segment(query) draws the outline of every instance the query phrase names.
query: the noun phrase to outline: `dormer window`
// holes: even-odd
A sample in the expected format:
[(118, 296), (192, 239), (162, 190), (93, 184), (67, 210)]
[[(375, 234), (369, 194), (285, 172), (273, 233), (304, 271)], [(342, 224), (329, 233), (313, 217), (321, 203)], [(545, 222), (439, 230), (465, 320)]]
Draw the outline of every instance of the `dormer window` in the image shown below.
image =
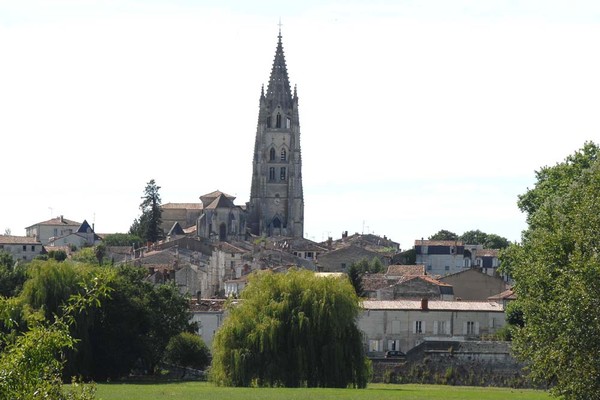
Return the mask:
[(279, 112), (276, 117), (276, 128), (281, 128), (281, 115)]
[(283, 149), (282, 148), (280, 157), (281, 161), (286, 161), (287, 157), (287, 154), (285, 149)]
[(275, 149), (273, 148), (271, 148), (269, 154), (269, 161), (275, 161), (276, 153), (275, 154)]

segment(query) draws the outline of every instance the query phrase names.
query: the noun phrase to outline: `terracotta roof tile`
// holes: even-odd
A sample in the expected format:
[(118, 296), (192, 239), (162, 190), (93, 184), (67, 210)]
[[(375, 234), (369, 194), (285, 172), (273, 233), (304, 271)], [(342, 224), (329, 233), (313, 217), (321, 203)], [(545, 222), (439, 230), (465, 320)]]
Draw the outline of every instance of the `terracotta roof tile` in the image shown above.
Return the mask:
[(77, 222), (60, 217), (57, 217), (52, 219), (34, 224), (28, 227), (27, 228), (39, 225), (66, 225), (70, 226), (71, 225), (79, 227), (82, 224), (79, 222)]
[(161, 205), (162, 210), (163, 209), (192, 209), (201, 210), (203, 207), (202, 203), (167, 203)]
[(389, 276), (408, 276), (421, 275), (425, 275), (425, 265), (391, 265), (388, 267), (387, 274)]

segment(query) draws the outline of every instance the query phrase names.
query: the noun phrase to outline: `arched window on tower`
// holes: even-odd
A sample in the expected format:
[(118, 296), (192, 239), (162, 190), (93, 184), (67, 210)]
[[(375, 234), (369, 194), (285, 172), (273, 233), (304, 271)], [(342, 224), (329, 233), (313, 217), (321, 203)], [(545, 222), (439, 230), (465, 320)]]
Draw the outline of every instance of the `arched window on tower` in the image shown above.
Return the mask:
[(286, 128), (289, 129), (290, 129), (291, 125), (291, 119), (292, 118), (288, 117), (286, 119)]
[(281, 128), (281, 115), (279, 112), (276, 117), (276, 128)]
[(285, 149), (283, 149), (282, 148), (280, 157), (281, 161), (286, 161), (287, 157), (287, 154)]
[(269, 161), (275, 161), (276, 153), (274, 148), (271, 148), (269, 154)]
[(269, 181), (274, 181), (275, 179), (275, 169), (274, 167), (270, 167), (269, 170)]
[(285, 180), (286, 178), (286, 168), (284, 167), (283, 166), (280, 170), (280, 180)]

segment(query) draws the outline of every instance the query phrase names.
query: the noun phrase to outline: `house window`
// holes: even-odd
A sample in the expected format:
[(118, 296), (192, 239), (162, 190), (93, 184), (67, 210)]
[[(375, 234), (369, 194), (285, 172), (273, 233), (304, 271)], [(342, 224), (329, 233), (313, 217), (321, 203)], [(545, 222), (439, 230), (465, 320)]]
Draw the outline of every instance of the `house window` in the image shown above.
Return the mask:
[(23, 245), (22, 248), (23, 251), (27, 251), (27, 249), (26, 245)]
[(280, 170), (280, 180), (285, 180), (286, 178), (286, 168), (284, 167), (283, 166)]
[(281, 128), (281, 115), (279, 112), (276, 117), (276, 128)]
[(275, 159), (275, 150), (276, 149), (272, 148), (271, 147), (269, 155), (269, 159), (270, 161), (274, 161)]
[(424, 333), (425, 329), (425, 322), (423, 321), (414, 321), (413, 329), (413, 333), (420, 334)]
[(392, 350), (392, 351), (396, 350), (400, 350), (400, 340), (388, 340), (388, 350)]
[(346, 263), (341, 263), (341, 269), (346, 269)]
[(235, 267), (235, 261), (230, 261), (230, 266), (231, 268)]
[(269, 180), (271, 181), (275, 180), (275, 169), (274, 167), (270, 167), (269, 170)]
[(282, 148), (280, 157), (281, 161), (286, 161), (287, 156), (286, 151), (287, 150), (283, 149)]
[(31, 247), (31, 251), (34, 252), (35, 252), (35, 245), (32, 245)]
[(432, 266), (431, 265), (427, 265), (427, 270), (430, 271), (432, 270)]
[(58, 236), (58, 230), (59, 229), (55, 228), (53, 230), (53, 236)]
[(448, 272), (450, 268), (447, 264), (445, 267), (446, 272), (447, 270)]
[(306, 258), (311, 259), (313, 256), (313, 252), (306, 252)]
[(474, 321), (468, 321), (466, 324), (466, 334), (468, 335), (472, 335), (476, 334), (476, 326)]
[(434, 321), (433, 331), (434, 335), (439, 335), (450, 334), (449, 327), (450, 329), (449, 321)]
[(376, 352), (381, 351), (380, 344), (381, 341), (379, 340), (370, 339), (369, 342), (369, 352)]

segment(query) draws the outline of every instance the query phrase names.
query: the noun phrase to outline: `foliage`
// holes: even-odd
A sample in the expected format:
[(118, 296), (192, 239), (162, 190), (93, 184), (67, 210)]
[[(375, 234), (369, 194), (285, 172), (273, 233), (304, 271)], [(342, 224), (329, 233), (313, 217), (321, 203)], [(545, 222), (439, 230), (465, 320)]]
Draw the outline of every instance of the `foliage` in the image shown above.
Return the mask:
[(48, 253), (48, 259), (53, 259), (59, 262), (61, 262), (67, 259), (67, 253), (63, 250), (50, 250)]
[(529, 361), (532, 377), (538, 381), (551, 384), (555, 394), (562, 395), (566, 399), (600, 399), (600, 360), (597, 356), (600, 352), (600, 321), (597, 317), (600, 294), (600, 256), (598, 239), (600, 235), (600, 204), (597, 197), (600, 192), (600, 164), (597, 145), (586, 143), (583, 149), (554, 167), (546, 167), (536, 174), (538, 179), (535, 187), (520, 197), (520, 208), (527, 213), (528, 229), (523, 233), (522, 244), (512, 244), (503, 254), (503, 261), (515, 279), (518, 305), (523, 315), (523, 328), (515, 328), (513, 342), (515, 351), (520, 358)]
[(265, 272), (253, 275), (241, 295), (241, 301), (230, 306), (230, 314), (214, 338), (211, 379), (221, 385), (233, 386), (340, 387), (365, 387), (370, 373), (370, 366), (365, 356), (360, 332), (355, 321), (359, 312), (358, 298), (348, 280), (331, 277), (318, 277), (306, 270), (291, 270), (285, 274)]
[(142, 238), (136, 235), (127, 233), (116, 233), (114, 234), (107, 235), (102, 242), (107, 246), (133, 246), (138, 247), (142, 244), (143, 240)]
[(9, 297), (17, 295), (26, 279), (25, 267), (15, 262), (13, 258), (9, 253), (0, 250), (0, 296)]
[(85, 247), (72, 254), (71, 259), (74, 261), (93, 265), (97, 263), (97, 260), (94, 248), (92, 247)]
[(144, 190), (143, 200), (139, 207), (142, 213), (138, 220), (136, 218), (130, 228), (129, 234), (138, 236), (148, 242), (156, 242), (164, 237), (164, 233), (161, 227), (162, 219), (161, 199), (159, 192), (160, 186), (157, 186), (153, 178), (147, 184)]
[(186, 367), (190, 367), (198, 369), (203, 369), (209, 364), (210, 356), (210, 351), (200, 336), (196, 334), (188, 332), (183, 332), (170, 338), (165, 350), (165, 360), (179, 366)]
[(428, 238), (428, 240), (458, 240), (458, 236), (456, 233), (446, 230), (442, 229), (433, 235)]
[[(63, 314), (52, 321), (41, 320), (32, 325), (27, 331), (8, 342), (5, 341), (8, 336), (2, 336), (5, 348), (0, 355), (0, 399), (42, 399), (47, 398), (61, 400), (85, 400), (94, 399), (94, 386), (72, 386), (70, 390), (64, 390), (61, 377), (62, 357), (65, 349), (74, 347), (76, 341), (70, 334), (70, 329), (75, 323), (75, 316), (100, 305), (100, 300), (107, 296), (109, 289), (101, 281), (97, 280), (84, 286), (82, 294), (70, 298), (63, 309)], [(8, 301), (0, 298), (0, 313), (3, 325), (8, 326), (12, 325), (12, 320), (6, 318), (7, 314), (7, 308), (13, 307)]]
[(495, 234), (488, 234), (479, 230), (472, 230), (465, 232), (459, 236), (459, 240), (466, 244), (478, 244), (483, 245), (484, 248), (493, 249), (503, 249), (509, 246), (510, 242), (505, 238)]
[(356, 263), (352, 263), (349, 268), (347, 272), (351, 283), (358, 297), (363, 297), (364, 294), (363, 289), (362, 280), (362, 276), (365, 272), (362, 272), (360, 267)]
[(117, 273), (111, 283), (113, 289), (112, 298), (106, 302), (96, 315), (93, 327), (89, 333), (91, 349), (94, 355), (93, 362), (85, 371), (85, 375), (98, 380), (115, 379), (128, 375), (136, 365), (153, 374), (157, 364), (163, 357), (165, 349), (171, 337), (189, 329), (189, 310), (187, 300), (179, 294), (173, 285), (163, 285), (155, 286), (145, 281), (146, 271), (141, 267), (124, 266), (113, 269)]
[(105, 245), (102, 243), (97, 244), (99, 245), (94, 246), (94, 254), (97, 260), (98, 260), (98, 264), (101, 266), (107, 250)]

